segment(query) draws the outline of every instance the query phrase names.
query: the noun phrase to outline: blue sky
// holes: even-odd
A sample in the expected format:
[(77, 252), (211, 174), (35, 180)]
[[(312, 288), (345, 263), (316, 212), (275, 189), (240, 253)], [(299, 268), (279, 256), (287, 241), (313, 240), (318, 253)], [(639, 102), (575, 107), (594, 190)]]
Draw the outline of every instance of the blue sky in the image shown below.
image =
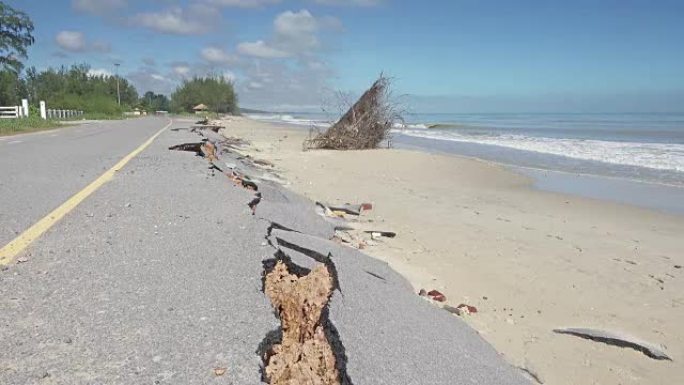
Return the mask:
[(97, 72), (113, 73), (115, 61), (121, 63), (120, 73), (133, 80), (141, 93), (148, 90), (169, 94), (184, 77), (217, 73), (235, 80), (243, 106), (282, 110), (314, 110), (330, 102), (333, 89), (359, 93), (382, 71), (395, 78), (395, 94), (415, 112), (633, 112), (684, 111), (684, 1), (607, 0), (539, 1), (517, 0), (451, 0), (447, 1), (345, 0), (5, 0), (10, 5), (29, 13), (36, 25), (36, 43), (30, 50), (29, 64), (39, 68), (86, 62)]

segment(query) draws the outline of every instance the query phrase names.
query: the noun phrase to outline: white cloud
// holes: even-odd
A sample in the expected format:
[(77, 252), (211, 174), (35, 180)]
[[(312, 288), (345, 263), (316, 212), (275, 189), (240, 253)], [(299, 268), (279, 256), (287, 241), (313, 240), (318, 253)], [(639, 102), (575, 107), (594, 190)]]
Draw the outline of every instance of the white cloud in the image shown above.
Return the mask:
[[(238, 43), (236, 50), (242, 57), (251, 57), (240, 62), (241, 76), (236, 85), (244, 106), (274, 110), (283, 105), (308, 107), (321, 105), (326, 94), (330, 91), (329, 82), (333, 75), (328, 65), (320, 57), (324, 47), (323, 40), (326, 31), (337, 31), (342, 29), (342, 24), (338, 19), (331, 17), (316, 17), (307, 10), (286, 11), (277, 15), (273, 22), (273, 32), (269, 39)], [(285, 60), (263, 60), (265, 59), (287, 59)]]
[(208, 62), (214, 64), (227, 64), (234, 63), (237, 59), (236, 57), (228, 53), (221, 48), (213, 47), (207, 47), (201, 50), (201, 57)]
[(339, 30), (343, 28), (340, 21), (333, 17), (315, 17), (307, 10), (301, 10), (297, 12), (287, 11), (278, 15), (273, 22), (273, 35), (269, 41), (259, 40), (252, 42), (243, 42), (237, 45), (237, 52), (243, 55), (261, 58), (282, 58), (303, 55), (310, 55), (321, 48), (321, 43), (319, 37), (321, 31), (326, 29)]
[(174, 91), (177, 85), (176, 81), (155, 71), (148, 68), (140, 68), (139, 70), (129, 73), (126, 77), (131, 80), (140, 94), (149, 91), (162, 94), (169, 95)]
[(293, 107), (288, 110), (312, 110), (311, 106), (321, 106), (330, 91), (329, 82), (334, 74), (324, 62), (317, 60), (311, 63), (303, 59), (292, 63), (255, 59), (246, 67), (241, 70), (244, 74), (237, 83), (237, 88), (242, 106), (270, 110), (280, 110), (281, 106), (288, 105)]
[(92, 77), (100, 77), (98, 76), (111, 77), (112, 73), (106, 69), (105, 69), (99, 68), (101, 69), (91, 69), (88, 71), (88, 75)]
[(177, 75), (182, 77), (187, 76), (190, 72), (190, 67), (185, 65), (176, 65), (172, 67), (172, 69), (173, 73)]
[(71, 4), (73, 9), (77, 11), (101, 15), (120, 9), (127, 7), (127, 0), (72, 0)]
[(60, 31), (56, 36), (55, 40), (58, 46), (63, 49), (67, 51), (74, 52), (78, 52), (86, 50), (86, 41), (85, 36), (82, 32), (74, 31)]
[(130, 18), (133, 24), (163, 33), (182, 35), (195, 35), (204, 34), (210, 31), (216, 23), (220, 14), (216, 9), (202, 4), (194, 4), (186, 8), (175, 6), (159, 12), (140, 13)]
[(263, 58), (282, 58), (290, 56), (290, 54), (284, 51), (274, 48), (270, 46), (262, 40), (254, 42), (245, 42), (238, 44), (237, 48), (237, 52), (243, 55), (256, 57)]
[(318, 48), (320, 43), (316, 34), (319, 29), (319, 21), (307, 10), (302, 10), (298, 12), (287, 11), (277, 16), (274, 22), (274, 28), (275, 32), (274, 41), (276, 46), (279, 46), (293, 53), (306, 51)]
[(266, 5), (270, 5), (280, 3), (282, 0), (205, 0), (206, 3), (217, 6), (229, 7), (250, 8), (257, 8), (262, 7)]
[(88, 42), (84, 34), (78, 31), (61, 31), (56, 35), (55, 40), (56, 44), (63, 50), (71, 52), (84, 52), (88, 51), (97, 52), (110, 52), (111, 48), (109, 43), (102, 41), (98, 41)]

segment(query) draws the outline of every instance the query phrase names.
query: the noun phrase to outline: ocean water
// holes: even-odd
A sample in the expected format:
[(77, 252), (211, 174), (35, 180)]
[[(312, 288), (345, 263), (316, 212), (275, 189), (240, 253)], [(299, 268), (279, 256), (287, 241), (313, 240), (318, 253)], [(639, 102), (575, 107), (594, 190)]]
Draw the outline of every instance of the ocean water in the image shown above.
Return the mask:
[[(481, 158), (515, 166), (540, 170), (559, 171), (585, 175), (597, 175), (645, 182), (684, 187), (684, 114), (489, 114), (411, 114), (406, 116), (404, 124), (397, 125), (393, 131), (393, 143), (397, 146), (453, 153)], [(316, 129), (325, 129), (335, 117), (312, 113), (291, 113), (251, 116), (257, 119)]]

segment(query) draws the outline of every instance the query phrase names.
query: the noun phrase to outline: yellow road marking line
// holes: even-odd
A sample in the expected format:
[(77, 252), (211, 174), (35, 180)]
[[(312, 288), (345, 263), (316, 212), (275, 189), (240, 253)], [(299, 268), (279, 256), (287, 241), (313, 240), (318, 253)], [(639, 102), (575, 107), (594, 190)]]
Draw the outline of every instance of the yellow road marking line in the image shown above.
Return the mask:
[(48, 230), (83, 201), (102, 186), (113, 178), (115, 174), (119, 171), (131, 160), (145, 149), (174, 122), (171, 120), (168, 124), (156, 133), (145, 142), (129, 154), (122, 159), (115, 165), (83, 189), (74, 195), (53, 211), (30, 227), (0, 250), (0, 266), (10, 264), (18, 254)]

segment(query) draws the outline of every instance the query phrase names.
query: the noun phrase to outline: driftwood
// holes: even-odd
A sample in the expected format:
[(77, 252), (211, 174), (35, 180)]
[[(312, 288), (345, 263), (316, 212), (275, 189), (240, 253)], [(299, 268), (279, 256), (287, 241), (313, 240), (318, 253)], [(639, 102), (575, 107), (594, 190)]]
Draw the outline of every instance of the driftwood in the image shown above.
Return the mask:
[(340, 120), (327, 130), (310, 139), (305, 142), (305, 148), (312, 149), (356, 150), (377, 148), (383, 141), (389, 139), (389, 134), (395, 120), (393, 110), (388, 101), (390, 80), (382, 75), (341, 118)]

